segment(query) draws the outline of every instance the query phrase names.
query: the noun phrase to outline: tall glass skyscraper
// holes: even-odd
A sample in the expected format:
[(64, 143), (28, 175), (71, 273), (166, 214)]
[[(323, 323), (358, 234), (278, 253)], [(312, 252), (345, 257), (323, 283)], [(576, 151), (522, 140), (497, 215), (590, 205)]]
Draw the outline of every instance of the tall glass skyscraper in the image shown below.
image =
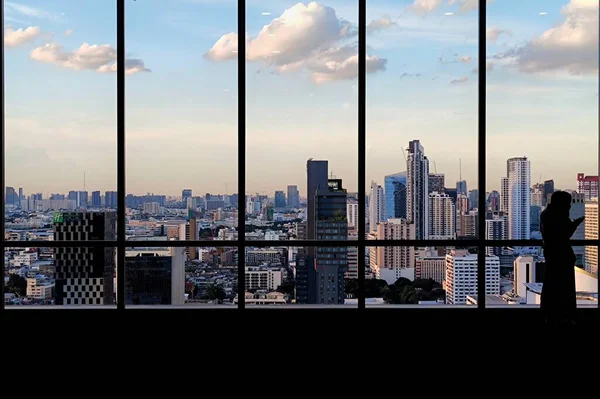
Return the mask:
[(396, 218), (406, 218), (406, 172), (402, 172), (386, 176), (384, 180), (385, 198), (385, 220)]

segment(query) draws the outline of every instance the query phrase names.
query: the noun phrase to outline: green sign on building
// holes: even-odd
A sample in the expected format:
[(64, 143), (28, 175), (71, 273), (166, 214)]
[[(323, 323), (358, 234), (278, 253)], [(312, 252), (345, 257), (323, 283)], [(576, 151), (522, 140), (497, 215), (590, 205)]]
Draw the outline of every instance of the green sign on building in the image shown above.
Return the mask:
[(53, 219), (54, 223), (63, 223), (63, 213), (61, 212), (54, 212), (53, 217)]

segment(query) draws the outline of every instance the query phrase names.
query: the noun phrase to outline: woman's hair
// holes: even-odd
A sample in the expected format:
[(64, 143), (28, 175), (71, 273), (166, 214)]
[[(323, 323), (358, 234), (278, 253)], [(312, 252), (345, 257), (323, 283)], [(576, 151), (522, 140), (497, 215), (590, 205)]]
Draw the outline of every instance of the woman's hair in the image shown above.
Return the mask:
[(568, 192), (562, 191), (557, 191), (552, 194), (549, 206), (556, 209), (569, 209), (571, 206), (572, 196)]

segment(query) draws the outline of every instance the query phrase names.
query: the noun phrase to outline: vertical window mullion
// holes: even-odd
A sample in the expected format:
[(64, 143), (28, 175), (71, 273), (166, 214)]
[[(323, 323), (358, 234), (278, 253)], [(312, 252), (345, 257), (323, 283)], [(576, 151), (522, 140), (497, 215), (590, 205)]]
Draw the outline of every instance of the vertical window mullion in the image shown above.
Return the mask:
[(479, 25), (478, 38), (479, 44), (478, 65), (479, 69), (478, 80), (478, 191), (478, 199), (479, 203), (478, 218), (478, 224), (479, 230), (477, 239), (479, 243), (478, 248), (478, 286), (477, 305), (478, 309), (485, 309), (486, 275), (486, 257), (485, 252), (486, 246), (485, 231), (486, 223), (486, 211), (485, 207), (486, 201), (485, 195), (486, 189), (486, 0), (479, 0)]
[(358, 309), (365, 309), (365, 274), (366, 270), (365, 263), (366, 242), (365, 238), (366, 208), (365, 199), (366, 189), (366, 0), (358, 0), (359, 11), (358, 26), (359, 32), (358, 55), (359, 60), (358, 65), (358, 170), (358, 188), (359, 196), (358, 201), (359, 205), (358, 242), (358, 258), (357, 262), (358, 266)]
[(126, 153), (125, 148), (126, 144), (125, 133), (125, 0), (117, 0), (117, 113), (117, 196), (118, 194), (117, 221), (118, 225), (117, 232), (117, 310), (125, 310), (125, 236), (126, 230), (125, 226), (126, 216), (126, 191), (125, 182), (126, 176), (125, 157)]
[(246, 58), (245, 60), (246, 48), (245, 36), (246, 30), (246, 15), (245, 0), (238, 0), (237, 12), (238, 34), (238, 114), (238, 308), (243, 310), (245, 307), (245, 251), (246, 247), (245, 238), (245, 214), (246, 152)]
[[(2, 105), (2, 125), (0, 149), (0, 153), (2, 157), (1, 183), (2, 191), (0, 204), (2, 208), (0, 223), (3, 230), (1, 241), (2, 254), (1, 269), (2, 283), (1, 281), (2, 292), (4, 292), (4, 279), (5, 271), (4, 256), (6, 243), (5, 242), (5, 211), (5, 165), (5, 117), (4, 119), (5, 111), (5, 98), (4, 75), (5, 71), (4, 64), (4, 29), (2, 29), (2, 48), (0, 62), (1, 67), (0, 80), (2, 91), (1, 97)], [(1, 20), (4, 21), (4, 0), (0, 0), (0, 12)], [(0, 311), (4, 311), (4, 299), (0, 305)]]

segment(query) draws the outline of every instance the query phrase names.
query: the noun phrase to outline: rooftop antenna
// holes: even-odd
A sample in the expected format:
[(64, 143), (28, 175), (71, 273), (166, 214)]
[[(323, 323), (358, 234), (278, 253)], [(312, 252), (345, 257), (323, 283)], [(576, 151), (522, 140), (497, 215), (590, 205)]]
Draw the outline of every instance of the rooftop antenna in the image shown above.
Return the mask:
[(85, 191), (86, 185), (86, 175), (85, 177), (86, 172), (84, 170), (83, 183), (83, 191)]
[(459, 158), (459, 180), (462, 181), (462, 160), (463, 159)]
[(434, 168), (436, 175), (437, 173), (437, 168), (435, 160), (434, 162)]

